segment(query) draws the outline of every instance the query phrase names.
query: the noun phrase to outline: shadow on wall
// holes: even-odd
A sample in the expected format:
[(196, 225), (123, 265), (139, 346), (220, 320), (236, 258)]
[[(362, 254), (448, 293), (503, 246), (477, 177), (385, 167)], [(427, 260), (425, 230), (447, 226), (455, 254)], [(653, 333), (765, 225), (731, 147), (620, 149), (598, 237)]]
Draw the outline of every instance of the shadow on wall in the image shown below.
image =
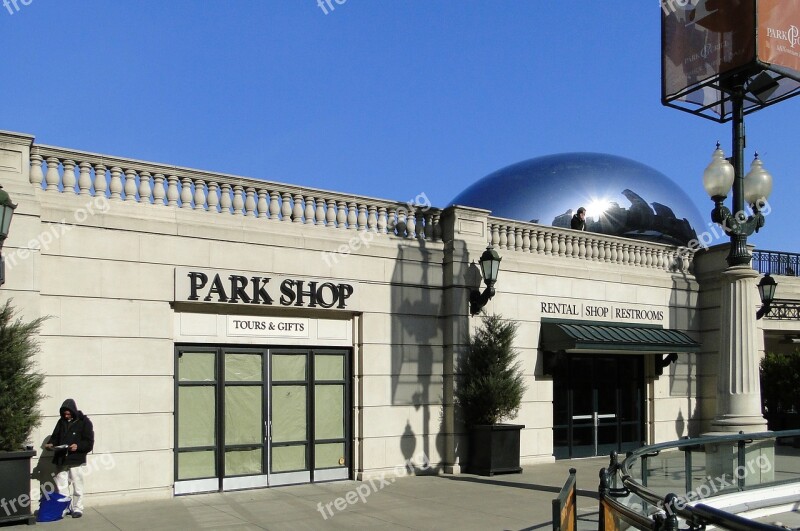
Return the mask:
[[(438, 463), (444, 454), (443, 419), (443, 363), (442, 332), (439, 318), (443, 301), (441, 289), (432, 287), (441, 285), (442, 267), (441, 251), (428, 250), (425, 240), (415, 240), (415, 245), (405, 246), (399, 245), (392, 278), (391, 297), (391, 404), (393, 411), (386, 413), (395, 418), (403, 414), (408, 418), (400, 442), (400, 447), (407, 464), (412, 464), (416, 472), (436, 472), (436, 467), (427, 467), (428, 462)], [(420, 433), (415, 433), (414, 426), (418, 426)]]
[[(685, 398), (685, 407), (680, 408), (675, 424), (676, 439), (686, 436), (699, 437), (703, 431), (704, 415), (700, 408), (701, 402), (707, 402), (714, 397), (715, 385), (711, 391), (711, 396), (698, 396), (701, 389), (699, 379), (702, 374), (716, 374), (716, 369), (711, 372), (701, 370), (700, 353), (679, 353), (676, 363), (671, 363), (660, 378), (668, 377), (669, 396)], [(685, 274), (681, 277), (674, 277), (670, 298), (670, 316), (669, 321), (672, 327), (688, 331), (700, 329), (700, 313), (697, 307), (697, 291), (690, 291), (692, 286)], [(679, 315), (676, 308), (688, 308)], [(711, 407), (712, 419), (714, 403)], [(688, 315), (688, 323), (684, 316)], [(684, 409), (687, 413), (685, 418)]]

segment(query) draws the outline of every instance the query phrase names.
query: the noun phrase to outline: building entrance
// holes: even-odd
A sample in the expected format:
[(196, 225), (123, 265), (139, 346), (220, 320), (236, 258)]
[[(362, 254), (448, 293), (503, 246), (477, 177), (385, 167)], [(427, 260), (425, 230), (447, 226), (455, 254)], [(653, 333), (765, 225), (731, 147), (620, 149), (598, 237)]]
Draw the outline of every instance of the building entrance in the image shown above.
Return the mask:
[(237, 489), (348, 478), (350, 469), (350, 392), (348, 386), (349, 351), (345, 349), (249, 348), (184, 346), (176, 348), (176, 419), (175, 494)]
[(613, 451), (624, 452), (642, 446), (644, 385), (643, 370), (643, 355), (561, 355), (554, 366), (554, 454), (557, 459), (607, 455)]

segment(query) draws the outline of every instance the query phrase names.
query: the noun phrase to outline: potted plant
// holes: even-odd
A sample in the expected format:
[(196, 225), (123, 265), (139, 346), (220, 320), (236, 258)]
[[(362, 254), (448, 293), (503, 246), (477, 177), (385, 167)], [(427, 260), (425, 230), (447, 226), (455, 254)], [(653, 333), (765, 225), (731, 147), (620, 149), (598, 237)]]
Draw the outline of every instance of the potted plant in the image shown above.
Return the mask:
[(501, 316), (481, 314), (482, 323), (467, 341), (467, 350), (459, 365), (458, 371), (460, 375), (455, 392), (455, 400), (463, 420), (469, 430), (469, 456), (467, 466), (467, 472), (483, 475), (502, 473), (521, 472), (520, 461), (520, 433), (524, 425), (504, 424), (500, 421), (515, 417), (519, 409), (525, 389), (522, 371), (513, 344), (518, 326), (515, 322), (503, 320)]
[(44, 376), (34, 370), (34, 358), (39, 349), (36, 337), (44, 318), (40, 318), (27, 323), (18, 318), (14, 320), (14, 309), (8, 300), (0, 310), (0, 478), (0, 523), (25, 520), (33, 524), (30, 495), (31, 487), (30, 481), (31, 475), (30, 460), (37, 453), (29, 444), (31, 432), (42, 421), (37, 405), (43, 397), (41, 392)]

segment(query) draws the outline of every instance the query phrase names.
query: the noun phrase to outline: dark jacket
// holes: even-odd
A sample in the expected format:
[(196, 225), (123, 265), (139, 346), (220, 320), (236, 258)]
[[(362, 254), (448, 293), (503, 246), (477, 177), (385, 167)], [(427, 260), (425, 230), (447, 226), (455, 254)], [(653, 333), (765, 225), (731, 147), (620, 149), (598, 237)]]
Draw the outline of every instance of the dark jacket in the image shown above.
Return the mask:
[(577, 212), (571, 219), (571, 228), (576, 230), (580, 230), (582, 231), (586, 230), (585, 225), (585, 220), (581, 219)]
[[(48, 442), (56, 446), (65, 445), (69, 446), (75, 443), (78, 451), (74, 452), (65, 449), (54, 448), (53, 464), (70, 467), (86, 464), (87, 454), (93, 450), (94, 440), (94, 434), (92, 422), (88, 417), (78, 410), (73, 399), (66, 399), (60, 409), (61, 418), (57, 422), (55, 428)], [(68, 422), (63, 415), (67, 409), (72, 413), (72, 419)]]

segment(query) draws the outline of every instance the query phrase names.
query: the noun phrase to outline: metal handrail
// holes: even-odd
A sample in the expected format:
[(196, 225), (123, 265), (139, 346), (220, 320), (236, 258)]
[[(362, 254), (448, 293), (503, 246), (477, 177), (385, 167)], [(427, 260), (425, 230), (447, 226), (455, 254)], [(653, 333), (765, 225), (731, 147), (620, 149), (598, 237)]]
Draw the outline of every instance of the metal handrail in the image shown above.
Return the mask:
[[(636, 461), (642, 461), (646, 467), (647, 458), (652, 457), (667, 449), (679, 449), (686, 450), (685, 456), (690, 456), (692, 448), (712, 444), (734, 444), (738, 449), (738, 461), (741, 466), (746, 445), (755, 441), (788, 437), (800, 437), (800, 429), (776, 432), (742, 433), (729, 435), (688, 438), (646, 446), (629, 453), (620, 463), (616, 453), (612, 453), (610, 466), (600, 471), (600, 500), (602, 513), (605, 504), (615, 512), (617, 517), (622, 518), (641, 529), (665, 530), (678, 528), (678, 515), (692, 525), (701, 527), (712, 523), (721, 528), (737, 531), (748, 529), (777, 530), (781, 527), (755, 522), (734, 514), (702, 504), (690, 505), (688, 499), (672, 493), (665, 494), (656, 492), (634, 478), (631, 471)], [(617, 499), (632, 494), (660, 510), (650, 516), (638, 513)], [(736, 486), (738, 491), (747, 490), (742, 477)], [(619, 478), (622, 488), (611, 488), (615, 476)], [(773, 481), (771, 485), (790, 483), (793, 481)], [(643, 475), (647, 474), (643, 467)]]

